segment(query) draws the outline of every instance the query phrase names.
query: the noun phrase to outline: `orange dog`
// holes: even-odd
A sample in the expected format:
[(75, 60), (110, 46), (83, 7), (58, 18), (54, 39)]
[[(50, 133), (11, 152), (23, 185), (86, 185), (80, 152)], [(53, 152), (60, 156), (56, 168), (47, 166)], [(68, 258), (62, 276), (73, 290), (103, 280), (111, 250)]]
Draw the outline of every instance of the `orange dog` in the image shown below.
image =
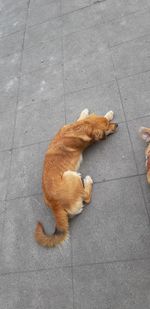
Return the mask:
[(146, 162), (147, 178), (148, 183), (150, 184), (150, 142), (149, 144), (150, 140), (150, 128), (141, 127), (139, 131), (140, 135), (142, 138), (142, 139), (146, 141), (146, 143), (149, 143), (146, 148), (145, 150)]
[(72, 124), (64, 126), (57, 134), (49, 146), (45, 156), (42, 183), (45, 204), (52, 209), (56, 222), (56, 228), (53, 235), (46, 235), (43, 227), (41, 223), (37, 224), (35, 232), (35, 238), (40, 245), (48, 247), (53, 247), (64, 241), (68, 235), (68, 230), (69, 226), (67, 217), (76, 215), (82, 212), (83, 206), (83, 202), (88, 203), (90, 202), (93, 182), (90, 176), (86, 176), (83, 181), (80, 174), (76, 172), (78, 169), (82, 160), (82, 153), (88, 146), (96, 141), (103, 140), (106, 136), (115, 132), (118, 125), (110, 122), (113, 118), (113, 112), (111, 111), (104, 116), (98, 116), (94, 114), (89, 115), (88, 109), (82, 111), (78, 120)]

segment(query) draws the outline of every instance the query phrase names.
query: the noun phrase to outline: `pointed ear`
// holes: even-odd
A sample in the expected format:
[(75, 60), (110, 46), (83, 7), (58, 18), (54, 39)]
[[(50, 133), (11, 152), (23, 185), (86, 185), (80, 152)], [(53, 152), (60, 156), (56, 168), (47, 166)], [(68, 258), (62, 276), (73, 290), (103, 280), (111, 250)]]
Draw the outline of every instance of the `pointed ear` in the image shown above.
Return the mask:
[(139, 130), (139, 135), (140, 133), (141, 138), (147, 142), (150, 142), (150, 128), (141, 127)]

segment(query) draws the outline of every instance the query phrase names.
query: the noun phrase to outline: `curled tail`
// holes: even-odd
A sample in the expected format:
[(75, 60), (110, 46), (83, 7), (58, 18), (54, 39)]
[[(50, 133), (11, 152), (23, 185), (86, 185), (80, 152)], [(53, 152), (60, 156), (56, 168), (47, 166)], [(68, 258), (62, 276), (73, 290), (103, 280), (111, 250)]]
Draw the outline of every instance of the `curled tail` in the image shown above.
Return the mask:
[(68, 216), (65, 210), (63, 209), (58, 209), (55, 213), (56, 226), (55, 231), (52, 235), (46, 235), (43, 225), (40, 223), (37, 224), (35, 231), (35, 238), (37, 242), (41, 245), (45, 247), (53, 247), (61, 243), (62, 242), (67, 238), (68, 234), (68, 226), (69, 228), (68, 221)]

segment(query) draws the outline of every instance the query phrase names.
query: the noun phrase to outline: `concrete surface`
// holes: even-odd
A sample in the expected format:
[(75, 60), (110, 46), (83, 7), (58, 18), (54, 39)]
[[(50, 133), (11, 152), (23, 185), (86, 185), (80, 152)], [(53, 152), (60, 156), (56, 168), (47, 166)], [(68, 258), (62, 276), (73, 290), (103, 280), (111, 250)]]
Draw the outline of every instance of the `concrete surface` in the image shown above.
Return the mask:
[[(139, 139), (137, 131), (140, 126), (150, 126), (150, 0), (29, 0), (0, 0), (0, 168), (0, 309), (150, 309), (150, 188), (146, 182), (144, 155), (145, 143)], [(44, 205), (41, 193), (41, 176), (43, 157), (49, 141), (61, 126), (76, 119), (83, 108), (89, 108), (91, 112), (102, 114), (111, 109), (115, 111), (115, 118), (119, 125), (119, 132), (89, 149), (85, 154), (81, 169), (83, 176), (90, 174), (94, 180), (93, 198), (89, 207), (85, 208), (83, 213), (70, 222), (70, 239), (62, 246), (51, 250), (43, 249), (36, 244), (33, 237), (35, 225), (38, 220), (42, 221), (48, 233), (53, 232), (54, 222), (51, 213)]]

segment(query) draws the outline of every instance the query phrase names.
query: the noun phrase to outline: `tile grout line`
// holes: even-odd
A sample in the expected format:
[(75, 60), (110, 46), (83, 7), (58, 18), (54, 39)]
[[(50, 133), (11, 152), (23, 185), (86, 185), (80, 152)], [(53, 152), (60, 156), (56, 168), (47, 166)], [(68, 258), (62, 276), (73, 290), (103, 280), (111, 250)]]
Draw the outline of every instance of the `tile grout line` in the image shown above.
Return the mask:
[[(71, 14), (71, 13), (79, 11), (83, 9), (91, 6), (95, 4), (91, 4), (89, 5), (88, 5), (84, 7), (79, 8), (79, 9), (71, 11), (67, 13), (61, 14), (59, 15), (58, 13), (58, 16), (53, 16), (55, 17), (49, 18), (47, 19), (42, 22), (37, 23), (29, 25), (28, 24), (28, 28), (31, 28), (45, 23), (50, 22), (56, 19), (61, 18), (64, 16)], [(2, 39), (10, 35), (12, 35), (17, 33), (24, 30), (16, 30), (16, 31), (5, 34), (4, 35), (0, 37), (0, 39)], [(55, 2), (54, 0), (53, 2)]]
[[(149, 34), (145, 34), (141, 35), (138, 36), (124, 41), (119, 43), (113, 44), (115, 45), (110, 45), (110, 49), (112, 49), (112, 48), (126, 43), (131, 42), (137, 39), (143, 38), (149, 36), (150, 36), (150, 32)], [(96, 22), (94, 25), (85, 27), (83, 29), (69, 32), (69, 33), (64, 34), (64, 36), (68, 36), (74, 34), (76, 34), (78, 32), (82, 32), (90, 29), (95, 27), (97, 24)], [(106, 26), (107, 29), (108, 22), (110, 23), (114, 20), (116, 21), (116, 18), (110, 21), (106, 21), (103, 15), (101, 10), (100, 13), (101, 18), (102, 16), (102, 20), (103, 22), (99, 25), (104, 26)], [(122, 18), (131, 14), (132, 15), (133, 15), (139, 12), (140, 11), (136, 12), (132, 13), (122, 16)], [(144, 14), (148, 11), (145, 9), (145, 11), (141, 13), (141, 11), (140, 14)], [(117, 18), (118, 21), (121, 18)], [(92, 6), (91, 4), (90, 6)], [(63, 18), (63, 15), (62, 16)]]
[[(150, 260), (150, 258), (148, 255), (147, 257), (131, 258), (127, 259), (123, 259), (109, 260), (96, 262), (92, 263), (78, 264), (74, 264), (73, 267), (74, 269), (77, 268), (88, 266), (103, 265), (113, 264), (120, 263), (128, 263), (144, 261)], [(52, 270), (53, 268), (53, 270), (65, 268), (71, 269), (72, 266), (70, 265), (63, 265), (58, 266), (44, 268), (34, 269), (25, 270), (13, 271), (8, 272), (0, 273), (0, 277), (12, 275), (21, 274), (26, 274), (31, 273), (38, 272), (38, 273)]]
[[(21, 150), (27, 148), (37, 145), (42, 144), (49, 142), (53, 141), (52, 140), (52, 137), (51, 139), (41, 140), (43, 141), (38, 141), (34, 143), (22, 145), (21, 146), (17, 146), (13, 147), (0, 150), (0, 153), (11, 151), (17, 150)], [(129, 123), (136, 120), (144, 119), (150, 117), (150, 114), (148, 114), (146, 115), (134, 118), (127, 120), (128, 124)], [(119, 124), (124, 124), (126, 123), (125, 119), (124, 121), (116, 122)]]
[[(97, 83), (93, 85), (87, 87), (83, 87), (76, 90), (67, 91), (66, 90), (65, 95), (67, 95), (79, 92), (83, 90), (89, 89), (91, 88), (98, 87), (100, 85), (100, 81), (97, 85)], [(117, 80), (127, 79), (128, 78), (133, 77), (137, 75), (139, 75), (150, 72), (150, 69), (142, 71), (141, 71), (131, 74), (126, 75), (121, 77), (117, 77)], [(35, 72), (36, 72), (46, 69), (46, 65), (42, 66), (44, 67), (38, 67), (37, 69), (33, 69), (33, 70), (22, 73), (16, 77), (19, 77), (17, 78), (24, 76), (29, 75)], [(103, 82), (105, 83), (102, 82), (101, 85), (105, 85), (111, 83), (115, 81), (115, 78), (108, 81)], [(49, 67), (58, 66), (62, 65), (61, 61), (54, 64), (50, 64)], [(4, 113), (2, 112), (0, 112), (0, 113)], [(6, 57), (8, 57), (7, 55)], [(27, 106), (29, 106), (28, 104)]]
[[(146, 173), (142, 173), (138, 174), (137, 172), (137, 174), (125, 176), (118, 178), (108, 179), (104, 181), (94, 181), (94, 185), (98, 185), (107, 183), (115, 181), (122, 180), (126, 179), (133, 178), (140, 176), (142, 176), (146, 175)], [(40, 192), (35, 193), (22, 196), (18, 196), (10, 198), (6, 198), (5, 200), (0, 200), (2, 202), (8, 202), (13, 201), (18, 199), (22, 199), (31, 198), (38, 195), (38, 196), (42, 195), (42, 191)]]
[(144, 261), (150, 260), (150, 256), (146, 256), (148, 257), (131, 258), (127, 259), (123, 259), (109, 260), (97, 262), (92, 263), (78, 264), (74, 264), (73, 267), (74, 268), (82, 267), (87, 266), (102, 265), (112, 264), (121, 263), (135, 262)]
[(0, 36), (0, 40), (2, 40), (2, 39), (15, 34), (20, 32), (24, 32), (24, 30), (23, 30), (25, 26), (25, 24), (22, 29), (14, 31), (15, 32), (12, 32), (5, 34), (2, 36)]
[[(67, 124), (66, 109), (65, 92), (65, 82), (64, 65), (64, 45), (63, 28), (63, 21), (61, 16), (62, 27), (61, 25), (61, 36), (62, 52), (62, 70), (63, 86), (63, 98), (64, 108), (65, 124)], [(72, 234), (70, 229), (70, 255), (71, 255), (70, 257), (71, 261), (70, 259), (71, 265), (71, 277), (72, 293), (72, 303), (73, 309), (74, 309), (74, 288), (73, 271), (73, 256), (72, 239)], [(60, 0), (61, 2), (60, 1), (61, 8), (60, 8), (61, 10), (61, 14), (62, 12), (62, 0)]]
[[(69, 94), (74, 94), (79, 92), (88, 90), (89, 89), (99, 87), (100, 83), (96, 83), (96, 84), (86, 87), (83, 87), (79, 89), (70, 91), (67, 91), (63, 94), (66, 96), (71, 95)], [(135, 76), (145, 74), (150, 72), (150, 69), (142, 71), (135, 73), (126, 75), (122, 77), (117, 77), (118, 82), (120, 80), (127, 79), (131, 77), (131, 78)], [(19, 74), (18, 72), (17, 78), (19, 79), (21, 77), (29, 75), (35, 72), (36, 72), (47, 69), (46, 68), (46, 66), (41, 67), (43, 68), (39, 68), (23, 73)], [(116, 81), (116, 78), (113, 79), (100, 84), (103, 86), (104, 86), (110, 83), (112, 83)], [(0, 114), (2, 114), (8, 112), (14, 112), (14, 109), (9, 109), (9, 110), (5, 112), (5, 111), (0, 112)], [(52, 66), (58, 66), (62, 65), (62, 62), (60, 62), (55, 64), (49, 65)], [(136, 119), (144, 117), (148, 117), (150, 115), (144, 115), (146, 116), (141, 116), (137, 118), (134, 118)], [(29, 106), (28, 107), (33, 104), (28, 104), (28, 105), (25, 106)], [(47, 101), (47, 98), (46, 100), (43, 101)], [(135, 120), (134, 119), (130, 119), (133, 120)], [(34, 104), (36, 103), (32, 103)]]
[[(65, 95), (73, 94), (81, 91), (84, 90), (92, 88), (97, 87), (100, 85), (100, 81), (97, 85), (97, 83), (93, 85), (86, 87), (81, 88), (76, 90), (68, 91), (70, 92), (65, 92)], [(135, 73), (127, 75), (126, 75), (122, 77), (117, 78), (117, 80), (127, 79), (128, 78), (133, 77), (137, 75), (139, 75), (150, 72), (150, 69), (149, 69), (147, 70), (146, 70)], [(107, 81), (103, 83), (101, 83), (102, 87), (104, 85), (106, 85), (115, 81), (116, 81), (116, 78), (113, 79), (109, 81)], [(28, 73), (26, 74), (29, 74), (35, 71), (35, 70), (33, 71), (31, 71)], [(55, 65), (59, 65), (62, 63), (59, 63)], [(36, 71), (38, 71), (41, 69), (37, 69)], [(23, 75), (25, 75), (24, 73)]]
[(66, 268), (70, 269), (71, 267), (71, 265), (66, 265), (60, 266), (62, 265), (58, 266), (57, 266), (45, 268), (34, 269), (24, 270), (12, 271), (8, 272), (0, 273), (0, 277), (3, 276), (11, 275), (20, 274), (32, 273), (36, 272), (40, 273), (41, 272), (59, 269)]
[[(66, 121), (66, 108), (65, 110), (65, 123)], [(136, 175), (131, 176), (131, 177), (140, 176), (138, 175), (140, 174)], [(129, 176), (125, 177), (123, 177), (120, 179), (124, 178), (128, 178)], [(24, 147), (28, 147), (28, 145), (24, 145), (26, 146), (22, 146)], [(63, 61), (63, 66), (64, 66), (64, 62)], [(117, 85), (119, 88), (118, 82)], [(22, 48), (22, 52), (23, 54), (23, 50)], [(81, 90), (83, 89), (79, 90), (79, 91), (83, 91)], [(127, 123), (127, 119), (125, 122)], [(38, 144), (40, 143), (36, 143), (34, 144)], [(21, 148), (17, 148), (18, 149), (22, 148), (20, 147)], [(102, 183), (106, 183), (104, 182), (102, 182)], [(72, 264), (71, 268), (73, 266)], [(25, 32), (24, 35), (25, 37)], [(96, 86), (91, 86), (94, 87)], [(149, 116), (144, 116), (147, 117)], [(14, 140), (14, 135), (13, 138)], [(45, 142), (44, 140), (43, 143)], [(14, 149), (15, 149), (15, 148), (11, 148)], [(116, 180), (118, 179), (113, 179)], [(110, 181), (112, 180), (107, 180)], [(64, 67), (63, 68), (64, 71)], [(89, 88), (91, 88), (90, 86)], [(86, 87), (85, 89), (87, 89)], [(141, 118), (143, 118), (142, 116)], [(29, 0), (29, 2), (30, 2), (30, 1)], [(63, 38), (62, 39), (63, 41)], [(23, 49), (23, 46), (22, 47)], [(64, 79), (64, 78), (63, 77), (63, 79)], [(117, 79), (116, 78), (116, 80), (117, 80)], [(64, 83), (64, 80), (63, 81)], [(20, 84), (20, 83), (19, 82), (19, 84)], [(19, 85), (18, 86), (19, 88)], [(18, 93), (19, 95), (19, 92)], [(17, 108), (17, 107), (16, 106), (16, 108)], [(126, 118), (125, 117), (125, 119), (126, 119)], [(15, 128), (14, 127), (14, 129), (15, 129)], [(128, 133), (129, 135), (129, 132)], [(13, 141), (13, 143), (14, 143), (14, 142)], [(42, 142), (41, 141), (41, 143), (42, 143)], [(99, 183), (99, 182), (98, 181), (98, 183)], [(104, 261), (104, 263), (105, 263), (105, 262)], [(111, 263), (111, 262), (110, 261), (110, 263)], [(82, 266), (82, 265), (81, 264), (81, 266)], [(69, 267), (69, 266), (68, 265), (68, 267)], [(101, 183), (101, 182), (100, 182), (100, 183)]]
[[(71, 14), (85, 9), (89, 7), (96, 6), (98, 5), (99, 7), (103, 1), (104, 3), (104, 0), (102, 1), (98, 1), (91, 3), (90, 3), (87, 5), (83, 7), (67, 12), (62, 14), (61, 17), (66, 16)], [(143, 13), (147, 11), (149, 9), (149, 5), (148, 5), (144, 7), (142, 12), (141, 11), (141, 9), (133, 11), (133, 12), (126, 13), (120, 16), (123, 18), (123, 17), (133, 15), (138, 13), (138, 12)], [(111, 22), (114, 20), (118, 19), (121, 17), (116, 18), (116, 17), (111, 18), (113, 19), (106, 19), (105, 21), (106, 23)]]
[[(112, 83), (116, 81), (116, 78), (113, 79), (100, 84), (99, 82), (97, 85), (97, 83), (93, 85), (86, 87), (81, 88), (76, 90), (68, 91), (70, 92), (65, 92), (65, 94), (66, 96), (72, 94), (73, 94), (86, 90), (93, 88), (95, 88), (99, 86), (100, 85), (104, 86), (110, 83)], [(118, 81), (121, 80), (136, 76), (136, 75), (140, 75), (150, 72), (150, 69), (147, 70), (131, 74), (121, 77), (117, 78)]]
[[(17, 110), (18, 100), (20, 84), (20, 77), (21, 79), (20, 73), (22, 65), (23, 51), (24, 40), (25, 36), (26, 28), (26, 23), (23, 32), (22, 45), (20, 53), (21, 53), (20, 62), (20, 64), (17, 76), (18, 78), (18, 85), (17, 92), (16, 105), (14, 111), (14, 125), (13, 130), (12, 143), (11, 143), (13, 147), (15, 131), (15, 129), (17, 114)], [(6, 207), (6, 203), (8, 192), (9, 185), (10, 179), (11, 168), (12, 160), (12, 150), (10, 150), (11, 154), (10, 155), (9, 169), (8, 172), (7, 185), (6, 194), (4, 200), (5, 204), (4, 215), (5, 213), (4, 218), (2, 224), (2, 235), (3, 236), (4, 229), (6, 217), (6, 213), (7, 209)], [(26, 15), (26, 21), (27, 21), (29, 5), (30, 4), (30, 0), (28, 0)], [(3, 242), (3, 237), (2, 237), (0, 246), (2, 252)]]
[(110, 45), (110, 49), (112, 49), (127, 43), (129, 43), (139, 39), (146, 38), (150, 36), (150, 31), (149, 34), (141, 35), (128, 40), (118, 43), (114, 44), (115, 45)]
[[(1, 149), (0, 152), (11, 151), (9, 150), (23, 148), (37, 144), (43, 143), (51, 140), (53, 138), (44, 140), (29, 144), (22, 145), (17, 147), (17, 146), (4, 149)], [(133, 121), (141, 119), (150, 117), (150, 112), (149, 114), (141, 116), (140, 116), (133, 118), (127, 120), (128, 124), (129, 123)], [(9, 111), (0, 112), (0, 115), (10, 113), (16, 113), (12, 110), (7, 110)], [(33, 103), (30, 104), (25, 106), (26, 107), (32, 106), (35, 105), (36, 107), (36, 103), (31, 104)], [(125, 119), (124, 121), (120, 121), (116, 122), (119, 124), (123, 124), (125, 123)], [(89, 89), (97, 87), (98, 86), (94, 86), (92, 87), (88, 87), (90, 88), (83, 89), (83, 91), (87, 89)], [(18, 113), (21, 112), (19, 109)]]
[[(95, 5), (98, 5), (102, 2), (96, 2), (98, 3), (93, 3), (86, 6), (70, 12), (63, 14), (59, 15), (56, 17), (49, 19), (46, 20), (40, 23), (35, 24), (31, 25), (28, 25), (28, 27), (29, 29), (36, 26), (53, 21), (53, 20), (61, 18), (64, 16), (66, 16), (79, 11)], [(124, 41), (113, 45), (110, 45), (110, 48), (113, 48), (117, 46), (121, 45), (125, 43), (131, 42), (137, 39), (143, 38), (149, 36), (150, 34), (144, 34), (146, 35), (141, 35), (135, 38)], [(140, 10), (126, 14), (122, 16), (121, 17), (122, 18), (126, 16), (134, 15), (138, 13), (143, 14), (146, 12), (149, 7), (144, 8), (144, 11), (141, 12)], [(22, 30), (18, 30), (14, 32), (7, 34), (1, 37), (0, 36), (0, 40), (4, 38), (15, 34), (21, 32), (23, 32), (23, 28)], [(101, 11), (101, 16), (103, 21), (102, 25), (107, 25), (108, 22), (111, 22), (117, 18), (113, 18), (112, 20), (105, 20)], [(63, 34), (63, 36), (71, 35), (75, 33), (79, 32), (79, 30), (75, 30), (77, 31), (73, 31), (67, 34)], [(96, 23), (95, 25), (87, 27), (86, 27), (83, 29), (81, 31), (87, 30), (91, 28), (95, 27)], [(25, 48), (25, 50), (32, 49), (32, 47), (28, 48)], [(8, 55), (5, 56), (1, 57), (2, 58), (6, 58)], [(50, 40), (50, 41), (54, 41), (58, 39), (52, 39), (54, 40)], [(119, 18), (116, 19), (118, 20), (121, 18), (119, 17)], [(12, 54), (8, 54), (11, 55), (14, 53), (10, 53)]]
[(12, 161), (12, 155), (13, 151), (12, 151), (14, 144), (15, 132), (16, 126), (17, 114), (17, 110), (19, 98), (20, 83), (21, 79), (22, 64), (23, 58), (23, 54), (24, 44), (25, 36), (27, 25), (28, 14), (30, 2), (30, 0), (28, 0), (26, 16), (26, 21), (24, 29), (22, 44), (21, 52), (20, 65), (19, 72), (18, 77), (19, 75), (18, 84), (16, 105), (14, 111), (14, 125), (13, 129), (12, 144), (11, 154), (9, 170), (8, 177), (7, 189), (6, 196), (6, 200), (7, 198), (9, 185), (10, 181), (10, 177)]
[(126, 15), (126, 13), (122, 15), (120, 15), (120, 16), (116, 18), (117, 17), (113, 17), (112, 19), (106, 19), (105, 21), (106, 23), (110, 22), (111, 23), (112, 22), (128, 16), (135, 15), (139, 13), (142, 14), (146, 13), (149, 9), (150, 11), (150, 7), (149, 4), (147, 5), (142, 9), (136, 10), (132, 12), (128, 12)]
[(136, 163), (136, 158), (134, 149), (133, 144), (131, 137), (129, 128), (127, 118), (126, 120), (126, 115), (124, 110), (123, 101), (122, 103), (122, 98), (121, 94), (120, 89), (117, 78), (116, 79), (116, 80), (118, 88), (119, 93), (122, 106), (124, 113), (125, 120), (126, 126), (128, 133), (129, 138), (132, 150), (135, 164), (136, 165), (136, 169), (138, 174), (137, 176), (138, 178), (141, 191), (143, 199), (146, 212), (149, 222), (150, 225), (150, 215), (148, 211), (146, 201), (144, 192), (141, 184), (140, 175), (138, 168), (137, 161)]
[[(66, 266), (54, 267), (38, 270), (34, 269), (36, 270), (23, 271), (13, 272), (8, 273), (0, 274), (0, 276), (14, 275), (19, 273), (20, 274), (28, 273), (33, 272), (40, 272), (53, 269), (67, 268), (71, 268), (72, 272), (72, 281), (73, 299), (73, 309), (74, 307), (74, 289), (73, 276), (74, 268), (88, 266), (100, 265), (105, 264), (129, 262), (136, 261), (140, 261), (149, 260), (150, 258), (141, 258), (126, 260), (110, 261), (93, 263), (89, 264), (85, 264), (73, 265), (73, 258), (71, 254), (71, 266)], [(64, 94), (64, 101), (65, 119), (65, 124), (66, 122), (66, 116), (65, 97), (65, 92)], [(24, 146), (16, 148), (12, 148), (11, 151), (14, 149), (20, 149), (31, 146), (29, 145), (24, 145)], [(122, 179), (126, 178), (139, 176), (139, 174), (135, 175), (129, 176), (118, 178), (118, 179)], [(110, 181), (117, 180), (117, 177), (116, 179), (111, 179), (104, 182), (94, 182), (97, 183), (104, 183)], [(63, 63), (63, 75), (64, 73), (64, 61)], [(126, 120), (125, 119), (126, 127), (128, 122), (127, 120)], [(72, 240), (71, 242), (71, 252), (72, 250)], [(33, 143), (35, 144), (31, 144), (31, 145), (40, 144), (38, 143)], [(14, 143), (14, 135), (13, 137), (13, 145)], [(39, 143), (43, 143), (47, 141), (43, 141)], [(63, 77), (63, 84), (64, 82), (64, 75)], [(118, 83), (117, 82), (117, 87), (119, 87)], [(20, 84), (20, 82), (19, 81), (18, 88)], [(82, 89), (78, 90), (80, 91), (84, 90)], [(15, 131), (15, 126), (14, 128), (14, 133)], [(6, 212), (6, 209), (3, 211)], [(143, 118), (145, 117), (141, 117), (139, 118)], [(62, 39), (63, 41), (63, 36)], [(23, 54), (23, 49), (22, 52)], [(17, 105), (16, 108), (17, 110)], [(149, 116), (144, 116), (147, 117)], [(130, 139), (130, 134), (129, 137)], [(134, 153), (134, 148), (133, 151)], [(11, 163), (10, 166), (11, 168)], [(137, 171), (138, 173), (138, 168)], [(94, 85), (93, 87), (95, 87)], [(90, 86), (89, 88), (91, 88)], [(87, 89), (86, 87), (85, 89)], [(37, 195), (36, 193), (35, 195)], [(21, 196), (20, 198), (22, 198)], [(30, 3), (30, 0), (29, 1)], [(18, 93), (19, 95), (19, 92)], [(121, 100), (121, 97), (120, 98)], [(129, 132), (128, 133), (129, 135)], [(136, 161), (135, 162), (136, 164)], [(72, 236), (71, 237), (72, 239)]]
[[(64, 48), (63, 33), (63, 22), (61, 18), (62, 25), (61, 26), (61, 44), (62, 60), (62, 73), (63, 89), (63, 97), (64, 109), (65, 123), (66, 125), (66, 111), (65, 96), (65, 87), (64, 80), (65, 76), (64, 71)], [(61, 2), (60, 1), (61, 7), (61, 13), (62, 11), (62, 0), (60, 0)]]
[(120, 103), (121, 103), (124, 116), (126, 126), (129, 138), (132, 151), (135, 164), (137, 173), (138, 180), (141, 191), (142, 196), (143, 198), (144, 206), (148, 219), (150, 225), (150, 215), (147, 206), (145, 196), (141, 182), (141, 179), (140, 174), (138, 169), (138, 165), (137, 165), (135, 153), (131, 137), (129, 128), (128, 123), (126, 116), (125, 110), (124, 108), (123, 101), (119, 85), (118, 80), (116, 76), (116, 72), (114, 63), (112, 53), (111, 51), (109, 38), (107, 36), (108, 40), (108, 46), (110, 53), (112, 61), (115, 77), (116, 82), (120, 99)]

